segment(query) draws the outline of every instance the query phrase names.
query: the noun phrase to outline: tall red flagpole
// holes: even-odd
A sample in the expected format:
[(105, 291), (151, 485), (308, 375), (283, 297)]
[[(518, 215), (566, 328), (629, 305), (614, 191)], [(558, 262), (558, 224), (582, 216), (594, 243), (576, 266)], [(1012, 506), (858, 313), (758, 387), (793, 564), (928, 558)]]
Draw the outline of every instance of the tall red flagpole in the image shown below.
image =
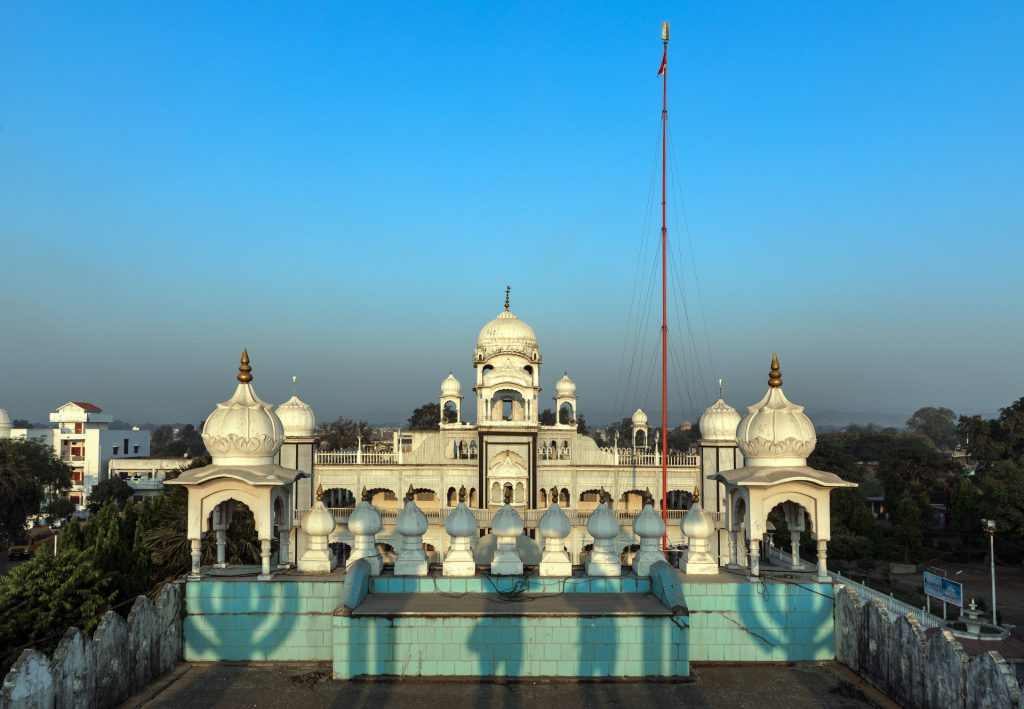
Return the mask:
[[(662, 432), (661, 436), (662, 460), (662, 519), (667, 523), (667, 454), (668, 450), (667, 381), (668, 358), (667, 353), (667, 234), (666, 201), (667, 107), (667, 52), (669, 37), (669, 22), (662, 22), (662, 36), (664, 51), (660, 73), (663, 79), (662, 144), (662, 199), (661, 203), (662, 219), (661, 235), (662, 247), (662, 397)], [(662, 540), (663, 549), (667, 548), (667, 528)]]

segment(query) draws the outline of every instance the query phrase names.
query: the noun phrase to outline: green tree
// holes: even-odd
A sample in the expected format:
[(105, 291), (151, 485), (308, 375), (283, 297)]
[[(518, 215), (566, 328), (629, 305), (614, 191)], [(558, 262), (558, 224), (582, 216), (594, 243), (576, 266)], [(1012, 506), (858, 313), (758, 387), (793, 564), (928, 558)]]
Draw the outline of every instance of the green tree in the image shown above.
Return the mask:
[(576, 422), (577, 424), (577, 432), (582, 435), (589, 435), (590, 431), (584, 415), (578, 413)]
[(540, 425), (551, 426), (556, 424), (556, 417), (554, 412), (550, 408), (546, 408), (541, 411), (538, 418)]
[(1024, 466), (1011, 460), (1001, 460), (994, 463), (978, 475), (978, 484), (983, 494), (979, 509), (984, 510), (986, 518), (995, 519), (1000, 535), (1024, 536)]
[(1002, 439), (1002, 433), (998, 421), (985, 419), (979, 416), (961, 416), (957, 428), (958, 439), (964, 446), (969, 456), (979, 463), (982, 467), (1004, 457), (1006, 450), (1006, 443)]
[(982, 536), (981, 523), (980, 501), (981, 494), (969, 478), (963, 478), (954, 486), (950, 499), (950, 521), (952, 529), (963, 542), (971, 544), (977, 544)]
[(320, 442), (320, 450), (342, 450), (355, 448), (360, 438), (364, 444), (375, 439), (373, 430), (366, 421), (356, 421), (339, 416), (335, 421), (320, 424), (316, 435)]
[(134, 491), (131, 486), (117, 476), (102, 481), (93, 488), (87, 499), (87, 505), (90, 511), (95, 512), (108, 503), (113, 503), (122, 508), (133, 495)]
[(894, 440), (894, 444), (878, 464), (877, 476), (884, 486), (886, 500), (890, 508), (894, 508), (904, 496), (918, 501), (924, 493), (934, 499), (945, 499), (960, 471), (959, 467), (946, 455), (938, 451), (929, 443), (918, 437), (908, 437)]
[(912, 552), (916, 553), (922, 539), (925, 525), (919, 504), (908, 497), (904, 497), (898, 505), (896, 514), (897, 518), (896, 535), (897, 540), (904, 548), (904, 561), (909, 563)]
[(65, 519), (75, 512), (76, 506), (71, 500), (65, 497), (54, 497), (47, 502), (45, 506), (45, 511), (52, 517), (56, 519)]
[(0, 657), (0, 673), (5, 673), (20, 653), (20, 647), (32, 643), (36, 649), (49, 653), (55, 648), (66, 627), (77, 626), (88, 634), (93, 631), (104, 613), (111, 607), (113, 594), (104, 591), (101, 573), (96, 567), (88, 551), (66, 548), (55, 557), (48, 549), (37, 552), (31, 559), (0, 578), (0, 648), (5, 648), (5, 654)]
[(955, 414), (952, 410), (942, 407), (921, 407), (906, 422), (907, 428), (911, 431), (923, 436), (929, 440), (940, 450), (951, 449), (957, 444), (957, 419)]
[(60, 530), (59, 537), (59, 549), (62, 554), (65, 549), (82, 550), (86, 545), (84, 532), (80, 523), (76, 520), (72, 520)]
[(434, 430), (438, 429), (440, 422), (440, 409), (438, 403), (428, 402), (416, 408), (409, 417), (407, 426), (411, 430)]
[(55, 456), (51, 446), (38, 439), (0, 439), (0, 543), (10, 544), (23, 538), (26, 518), (39, 512), (46, 497), (58, 497), (70, 488), (72, 471), (69, 466)]

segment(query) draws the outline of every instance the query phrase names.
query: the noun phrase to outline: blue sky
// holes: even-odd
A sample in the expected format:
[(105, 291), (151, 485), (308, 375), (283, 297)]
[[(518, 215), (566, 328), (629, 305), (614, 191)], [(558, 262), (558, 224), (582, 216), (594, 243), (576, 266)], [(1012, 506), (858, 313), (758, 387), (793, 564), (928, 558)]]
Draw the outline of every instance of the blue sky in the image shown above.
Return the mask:
[[(728, 401), (744, 406), (762, 395), (771, 352), (779, 351), (788, 395), (811, 410), (911, 411), (924, 404), (989, 413), (1024, 394), (1022, 292), (1024, 56), (1018, 48), (1024, 9), (1019, 3), (293, 3), (10, 3), (0, 5), (0, 372), (0, 404), (14, 417), (38, 420), (66, 399), (90, 399), (119, 418), (141, 421), (199, 420), (228, 395), (239, 349), (249, 346), (258, 392), (274, 403), (288, 397), (291, 374), (318, 414), (400, 422), (415, 405), (432, 399), (449, 368), (470, 388), (472, 347), (479, 327), (500, 310), (505, 284), (512, 284), (513, 311), (536, 328), (544, 356), (545, 398), (565, 369), (578, 381), (581, 411), (600, 422), (658, 403), (647, 379), (628, 376), (633, 339), (656, 345), (656, 321), (628, 328), (637, 269), (647, 284), (658, 233), (648, 194), (658, 161), (660, 21), (671, 20), (670, 119), (673, 169), (669, 222), (675, 266), (685, 288), (672, 288), (674, 312), (686, 301), (700, 362), (688, 357), (669, 405), (674, 419), (692, 417), (724, 376)], [(682, 317), (672, 331), (690, 339)]]

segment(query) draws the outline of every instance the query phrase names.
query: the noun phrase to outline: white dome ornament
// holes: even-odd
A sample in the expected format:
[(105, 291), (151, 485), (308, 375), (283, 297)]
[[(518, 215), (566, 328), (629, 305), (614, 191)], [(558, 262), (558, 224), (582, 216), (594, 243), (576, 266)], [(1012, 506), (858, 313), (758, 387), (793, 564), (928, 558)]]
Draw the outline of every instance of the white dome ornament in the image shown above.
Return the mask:
[(539, 567), (539, 576), (544, 577), (568, 577), (572, 575), (572, 567), (570, 558), (564, 548), (564, 541), (571, 531), (571, 525), (569, 519), (557, 502), (558, 496), (557, 488), (552, 488), (551, 495), (553, 502), (541, 518), (538, 526), (544, 546)]
[(522, 516), (511, 506), (512, 498), (512, 490), (510, 486), (505, 490), (504, 505), (495, 513), (491, 523), (492, 532), (496, 538), (497, 542), (495, 553), (490, 568), (492, 575), (523, 575), (523, 563), (519, 555), (517, 545), (517, 539), (523, 532), (524, 526)]
[(6, 410), (0, 408), (0, 439), (11, 438), (12, 422)]
[(714, 558), (709, 552), (709, 540), (714, 531), (714, 527), (702, 508), (699, 501), (699, 486), (694, 491), (694, 500), (689, 509), (679, 522), (683, 536), (688, 539), (688, 546), (680, 563), (680, 569), (684, 574), (699, 575), (718, 575), (718, 565)]
[(727, 404), (721, 396), (721, 389), (723, 381), (719, 378), (720, 398), (706, 409), (700, 418), (699, 425), (702, 440), (713, 442), (735, 442), (737, 427), (741, 419), (740, 415), (734, 408)]
[(567, 399), (575, 397), (576, 390), (576, 386), (572, 379), (571, 380), (565, 372), (562, 378), (557, 381), (555, 386), (557, 399)]
[(396, 531), (402, 536), (403, 542), (394, 565), (394, 576), (426, 576), (430, 567), (423, 547), (423, 536), (428, 528), (427, 518), (414, 501), (414, 490), (411, 484), (405, 498), (405, 506), (396, 521)]
[(769, 383), (769, 390), (762, 400), (748, 408), (748, 412), (739, 423), (736, 434), (737, 443), (744, 455), (745, 467), (767, 466), (771, 467), (792, 466), (805, 466), (807, 457), (813, 450), (816, 444), (814, 425), (804, 413), (804, 408), (793, 404), (786, 398), (782, 390), (782, 380), (777, 355), (773, 355)]
[(620, 531), (620, 526), (616, 515), (609, 506), (612, 497), (602, 488), (600, 494), (600, 502), (589, 517), (587, 524), (587, 531), (594, 540), (593, 547), (586, 565), (587, 576), (610, 577), (616, 577), (621, 575), (621, 568), (619, 556), (615, 548), (614, 543)]
[(451, 543), (442, 565), (443, 576), (464, 577), (471, 577), (475, 575), (476, 568), (471, 547), (471, 538), (476, 535), (478, 529), (476, 519), (465, 503), (466, 497), (466, 489), (463, 485), (459, 491), (459, 501), (456, 507), (445, 522), (445, 530), (451, 539)]
[(506, 287), (505, 309), (494, 319), (484, 325), (478, 336), (475, 360), (480, 361), (501, 354), (513, 354), (521, 356), (533, 362), (540, 362), (540, 353), (535, 332), (529, 325), (516, 317), (509, 309), (509, 287)]
[(461, 398), (461, 386), (459, 381), (454, 377), (451, 371), (441, 383), (440, 397), (444, 398)]
[(649, 488), (644, 493), (644, 506), (642, 512), (633, 520), (633, 531), (640, 539), (640, 548), (633, 558), (632, 567), (637, 576), (649, 576), (651, 566), (655, 563), (665, 560), (665, 555), (661, 548), (660, 543), (666, 531), (666, 525), (654, 508), (654, 501)]
[(298, 561), (298, 570), (305, 574), (328, 574), (337, 566), (337, 561), (328, 546), (329, 537), (336, 527), (336, 523), (333, 516), (323, 503), (323, 489), (321, 484), (316, 491), (316, 500), (313, 506), (303, 517), (301, 524), (301, 528), (307, 539), (307, 549)]
[(312, 437), (316, 424), (314, 412), (310, 406), (298, 398), (294, 390), (297, 377), (292, 377), (293, 393), (291, 398), (277, 407), (275, 411), (283, 425), (285, 437), (290, 438), (305, 438)]
[(270, 405), (260, 399), (251, 386), (252, 377), (247, 350), (243, 351), (237, 379), (239, 383), (233, 396), (228, 401), (219, 403), (203, 425), (202, 439), (211, 456), (213, 464), (225, 466), (238, 465), (249, 466), (274, 464), (276, 455), (284, 441), (284, 429), (283, 424)]
[(364, 487), (361, 501), (354, 509), (349, 518), (348, 527), (354, 538), (353, 549), (347, 564), (349, 566), (359, 559), (365, 559), (370, 566), (370, 573), (374, 576), (380, 575), (383, 564), (382, 559), (376, 548), (375, 536), (382, 528), (381, 514), (368, 501), (369, 496)]

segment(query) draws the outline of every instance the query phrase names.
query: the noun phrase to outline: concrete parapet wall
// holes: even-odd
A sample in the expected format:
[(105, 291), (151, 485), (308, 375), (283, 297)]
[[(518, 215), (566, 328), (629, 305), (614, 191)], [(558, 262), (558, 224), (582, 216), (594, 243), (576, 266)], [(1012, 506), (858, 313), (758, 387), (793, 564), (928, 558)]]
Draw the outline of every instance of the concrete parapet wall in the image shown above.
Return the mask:
[(954, 636), (948, 631), (937, 632), (926, 640), (918, 621), (909, 614), (891, 622), (885, 608), (878, 602), (863, 603), (857, 593), (846, 587), (837, 588), (835, 606), (835, 657), (908, 709), (972, 709), (976, 707), (1005, 707), (1010, 709), (1021, 706), (1021, 692), (1010, 666), (997, 652), (991, 651), (970, 659)]
[(50, 661), (38, 651), (26, 648), (8, 673), (0, 690), (0, 707), (7, 709), (63, 709), (71, 707), (116, 707), (136, 691), (176, 664), (181, 659), (181, 625), (182, 591), (178, 584), (165, 585), (155, 605), (145, 596), (137, 597), (126, 622), (114, 611), (108, 611), (90, 639), (77, 628), (68, 628)]

